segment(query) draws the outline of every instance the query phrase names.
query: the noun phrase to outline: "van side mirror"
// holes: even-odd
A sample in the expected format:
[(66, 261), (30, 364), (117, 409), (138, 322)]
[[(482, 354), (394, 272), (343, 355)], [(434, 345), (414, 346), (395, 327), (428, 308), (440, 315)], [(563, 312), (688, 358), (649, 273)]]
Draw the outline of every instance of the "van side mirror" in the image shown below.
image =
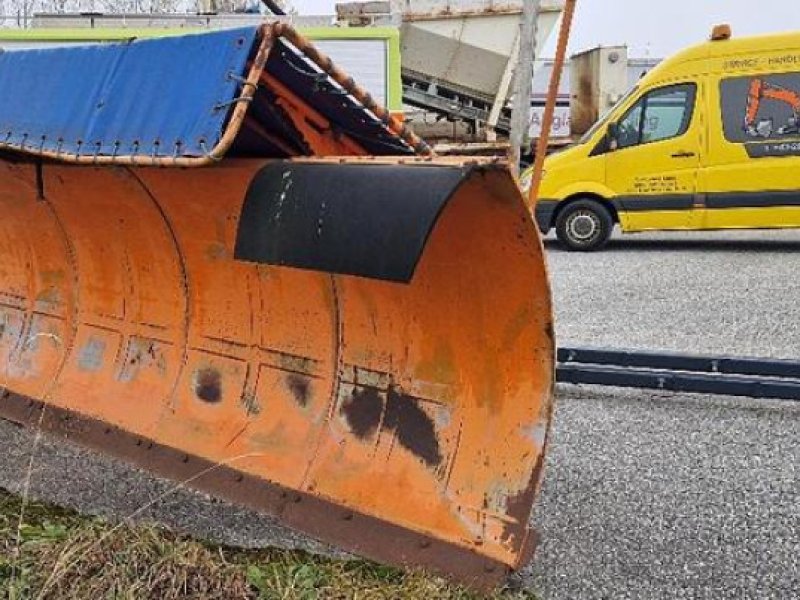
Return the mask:
[(614, 151), (618, 149), (619, 145), (618, 136), (619, 132), (619, 128), (617, 122), (612, 122), (608, 124), (607, 133), (607, 146), (610, 151)]

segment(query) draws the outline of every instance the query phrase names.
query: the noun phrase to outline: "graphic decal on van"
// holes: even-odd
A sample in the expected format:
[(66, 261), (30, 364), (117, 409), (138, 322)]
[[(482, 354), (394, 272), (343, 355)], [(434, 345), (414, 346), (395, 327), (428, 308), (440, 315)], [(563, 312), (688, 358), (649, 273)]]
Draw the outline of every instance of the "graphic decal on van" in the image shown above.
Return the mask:
[(735, 143), (743, 143), (751, 158), (794, 156), (800, 155), (800, 73), (733, 78), (722, 81), (721, 86), (723, 124), (726, 140)]

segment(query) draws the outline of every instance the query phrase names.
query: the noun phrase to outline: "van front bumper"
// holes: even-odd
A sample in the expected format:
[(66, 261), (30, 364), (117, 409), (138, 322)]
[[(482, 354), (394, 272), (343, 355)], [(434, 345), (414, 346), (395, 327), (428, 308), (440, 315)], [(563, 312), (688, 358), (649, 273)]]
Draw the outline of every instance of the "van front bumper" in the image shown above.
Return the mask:
[(554, 217), (556, 209), (558, 205), (558, 201), (538, 200), (535, 205), (535, 209), (534, 214), (537, 225), (542, 234), (547, 234), (554, 225)]

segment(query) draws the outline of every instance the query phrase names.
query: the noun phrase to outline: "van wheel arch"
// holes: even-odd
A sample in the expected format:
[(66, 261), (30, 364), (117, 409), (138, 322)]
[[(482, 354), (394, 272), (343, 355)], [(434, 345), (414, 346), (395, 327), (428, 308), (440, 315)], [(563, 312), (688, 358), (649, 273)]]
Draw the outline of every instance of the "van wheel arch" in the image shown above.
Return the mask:
[(620, 223), (619, 216), (615, 206), (611, 201), (599, 195), (592, 193), (579, 193), (568, 197), (559, 202), (552, 216), (551, 227), (554, 227), (561, 212), (569, 205), (581, 200), (592, 200), (598, 202), (606, 208), (611, 216), (615, 225)]

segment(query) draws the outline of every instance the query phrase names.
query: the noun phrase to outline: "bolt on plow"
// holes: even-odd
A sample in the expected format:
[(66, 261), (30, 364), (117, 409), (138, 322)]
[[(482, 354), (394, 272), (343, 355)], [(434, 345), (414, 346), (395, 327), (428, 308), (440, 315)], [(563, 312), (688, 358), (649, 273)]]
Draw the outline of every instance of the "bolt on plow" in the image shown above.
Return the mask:
[(528, 524), (541, 476), (552, 402), (554, 349), (550, 295), (540, 239), (511, 173), (503, 162), (434, 157), (427, 146), (285, 23), (132, 43), (2, 53), (0, 69), (0, 416), (133, 463), (145, 470), (273, 516), (288, 526), (356, 554), (390, 564), (427, 569), (479, 588), (491, 588), (528, 560), (536, 542)]

